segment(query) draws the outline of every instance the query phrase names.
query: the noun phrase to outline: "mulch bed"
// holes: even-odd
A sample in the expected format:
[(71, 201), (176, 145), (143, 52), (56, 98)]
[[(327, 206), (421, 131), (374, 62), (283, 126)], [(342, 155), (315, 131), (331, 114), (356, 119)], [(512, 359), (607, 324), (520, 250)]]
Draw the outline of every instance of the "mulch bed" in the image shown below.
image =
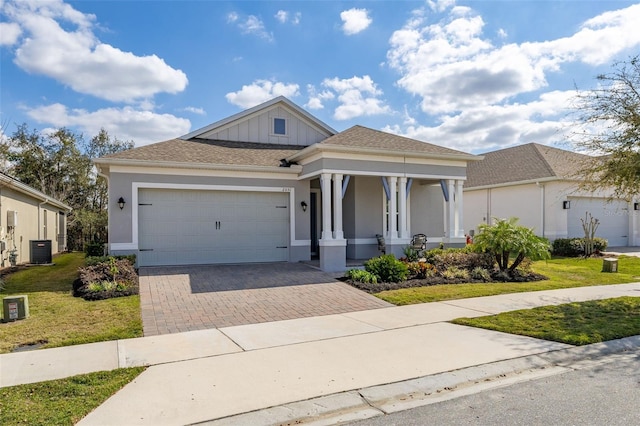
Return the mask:
[(493, 281), (488, 281), (468, 279), (464, 280), (460, 279), (447, 279), (441, 276), (437, 276), (424, 279), (409, 279), (405, 281), (397, 283), (377, 282), (379, 283), (364, 283), (351, 280), (344, 277), (339, 280), (349, 284), (354, 287), (369, 293), (377, 293), (383, 291), (407, 288), (421, 287), (446, 284), (478, 283), (505, 282), (511, 282), (516, 283), (548, 280), (549, 278), (543, 275), (532, 272), (526, 272), (519, 271), (511, 275), (511, 279), (507, 280), (501, 280), (495, 273)]

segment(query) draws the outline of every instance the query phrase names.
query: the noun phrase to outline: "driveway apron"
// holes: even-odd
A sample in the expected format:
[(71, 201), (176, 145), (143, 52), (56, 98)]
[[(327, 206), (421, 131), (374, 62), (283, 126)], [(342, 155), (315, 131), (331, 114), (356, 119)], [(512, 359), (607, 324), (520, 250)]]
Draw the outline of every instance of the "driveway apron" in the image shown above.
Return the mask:
[(140, 268), (140, 295), (144, 335), (148, 336), (197, 330), (342, 313), (388, 307), (390, 304), (336, 280), (333, 276), (303, 264), (289, 263), (274, 263), (270, 264), (210, 265), (159, 267)]

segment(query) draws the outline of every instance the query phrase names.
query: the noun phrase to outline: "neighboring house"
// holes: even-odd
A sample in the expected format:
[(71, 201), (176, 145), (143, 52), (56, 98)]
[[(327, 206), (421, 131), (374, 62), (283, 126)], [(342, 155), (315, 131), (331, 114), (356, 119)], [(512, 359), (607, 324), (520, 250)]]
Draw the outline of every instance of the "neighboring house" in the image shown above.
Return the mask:
[(467, 230), (477, 229), (479, 224), (486, 223), (494, 217), (503, 218), (518, 217), (520, 224), (534, 229), (537, 234), (551, 239), (584, 236), (581, 219), (588, 213), (601, 222), (595, 235), (607, 239), (610, 246), (640, 245), (637, 200), (629, 202), (619, 199), (611, 199), (613, 192), (602, 191), (594, 193), (580, 189), (577, 172), (594, 161), (594, 157), (534, 143), (530, 143), (483, 154), (484, 160), (469, 164), (464, 191), (464, 223)]
[[(17, 264), (31, 262), (32, 241), (36, 246), (36, 255), (42, 254), (43, 247), (51, 246), (51, 255), (61, 252), (66, 250), (67, 216), (72, 209), (62, 202), (58, 201), (4, 173), (0, 173), (0, 267), (10, 266), (10, 255), (15, 252)], [(50, 243), (36, 243), (36, 241), (50, 241)]]
[(482, 157), (358, 126), (339, 133), (284, 97), (279, 97), (190, 133), (182, 137), (106, 156), (94, 161), (109, 183), (109, 251), (116, 254), (136, 253), (139, 266), (288, 261), (306, 261), (318, 256), (321, 269), (328, 271), (344, 270), (347, 258), (364, 259), (379, 255), (376, 234), (385, 235), (387, 251), (400, 255), (414, 233), (426, 233), (431, 244), (463, 244), (462, 189), (468, 163)]

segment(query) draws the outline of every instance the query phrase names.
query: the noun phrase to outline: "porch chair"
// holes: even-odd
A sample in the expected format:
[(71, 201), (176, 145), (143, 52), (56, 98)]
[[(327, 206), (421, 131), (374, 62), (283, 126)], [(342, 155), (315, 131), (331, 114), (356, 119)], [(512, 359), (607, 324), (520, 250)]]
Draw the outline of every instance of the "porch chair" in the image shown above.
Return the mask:
[(417, 251), (419, 257), (424, 257), (424, 253), (426, 249), (426, 246), (427, 238), (425, 234), (415, 234), (412, 238), (410, 245), (412, 249)]
[(384, 237), (380, 234), (376, 234), (376, 236), (378, 244), (378, 250), (382, 252), (382, 254), (386, 254), (386, 245)]

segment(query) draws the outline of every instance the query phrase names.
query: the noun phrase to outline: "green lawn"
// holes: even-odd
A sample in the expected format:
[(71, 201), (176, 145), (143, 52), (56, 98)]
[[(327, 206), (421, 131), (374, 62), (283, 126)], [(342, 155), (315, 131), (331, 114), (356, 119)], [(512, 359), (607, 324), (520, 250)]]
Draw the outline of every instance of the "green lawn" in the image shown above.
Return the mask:
[(33, 266), (5, 276), (5, 289), (0, 293), (0, 297), (23, 294), (28, 296), (30, 315), (28, 319), (7, 323), (0, 323), (0, 353), (10, 352), (18, 346), (44, 342), (43, 347), (54, 347), (142, 336), (142, 326), (139, 296), (133, 296), (97, 301), (86, 301), (72, 296), (72, 283), (78, 275), (78, 268), (84, 264), (84, 253), (69, 253), (54, 257), (55, 266)]
[(72, 425), (76, 423), (116, 392), (138, 376), (146, 368), (138, 367), (85, 374), (63, 379), (3, 388), (0, 388), (0, 425)]
[(456, 324), (466, 325), (565, 343), (573, 345), (584, 345), (632, 336), (640, 334), (640, 297), (621, 297), (612, 299), (565, 304), (556, 306), (547, 306), (530, 309), (507, 312), (489, 316), (474, 318), (462, 318), (451, 321)]
[(575, 287), (624, 283), (640, 281), (640, 258), (634, 257), (619, 257), (619, 273), (602, 273), (602, 258), (555, 258), (545, 261), (534, 262), (532, 266), (533, 270), (550, 278), (549, 280), (523, 283), (489, 283), (455, 284), (440, 285), (385, 291), (375, 294), (379, 298), (397, 305), (401, 305), (485, 296), (509, 293), (546, 290)]

